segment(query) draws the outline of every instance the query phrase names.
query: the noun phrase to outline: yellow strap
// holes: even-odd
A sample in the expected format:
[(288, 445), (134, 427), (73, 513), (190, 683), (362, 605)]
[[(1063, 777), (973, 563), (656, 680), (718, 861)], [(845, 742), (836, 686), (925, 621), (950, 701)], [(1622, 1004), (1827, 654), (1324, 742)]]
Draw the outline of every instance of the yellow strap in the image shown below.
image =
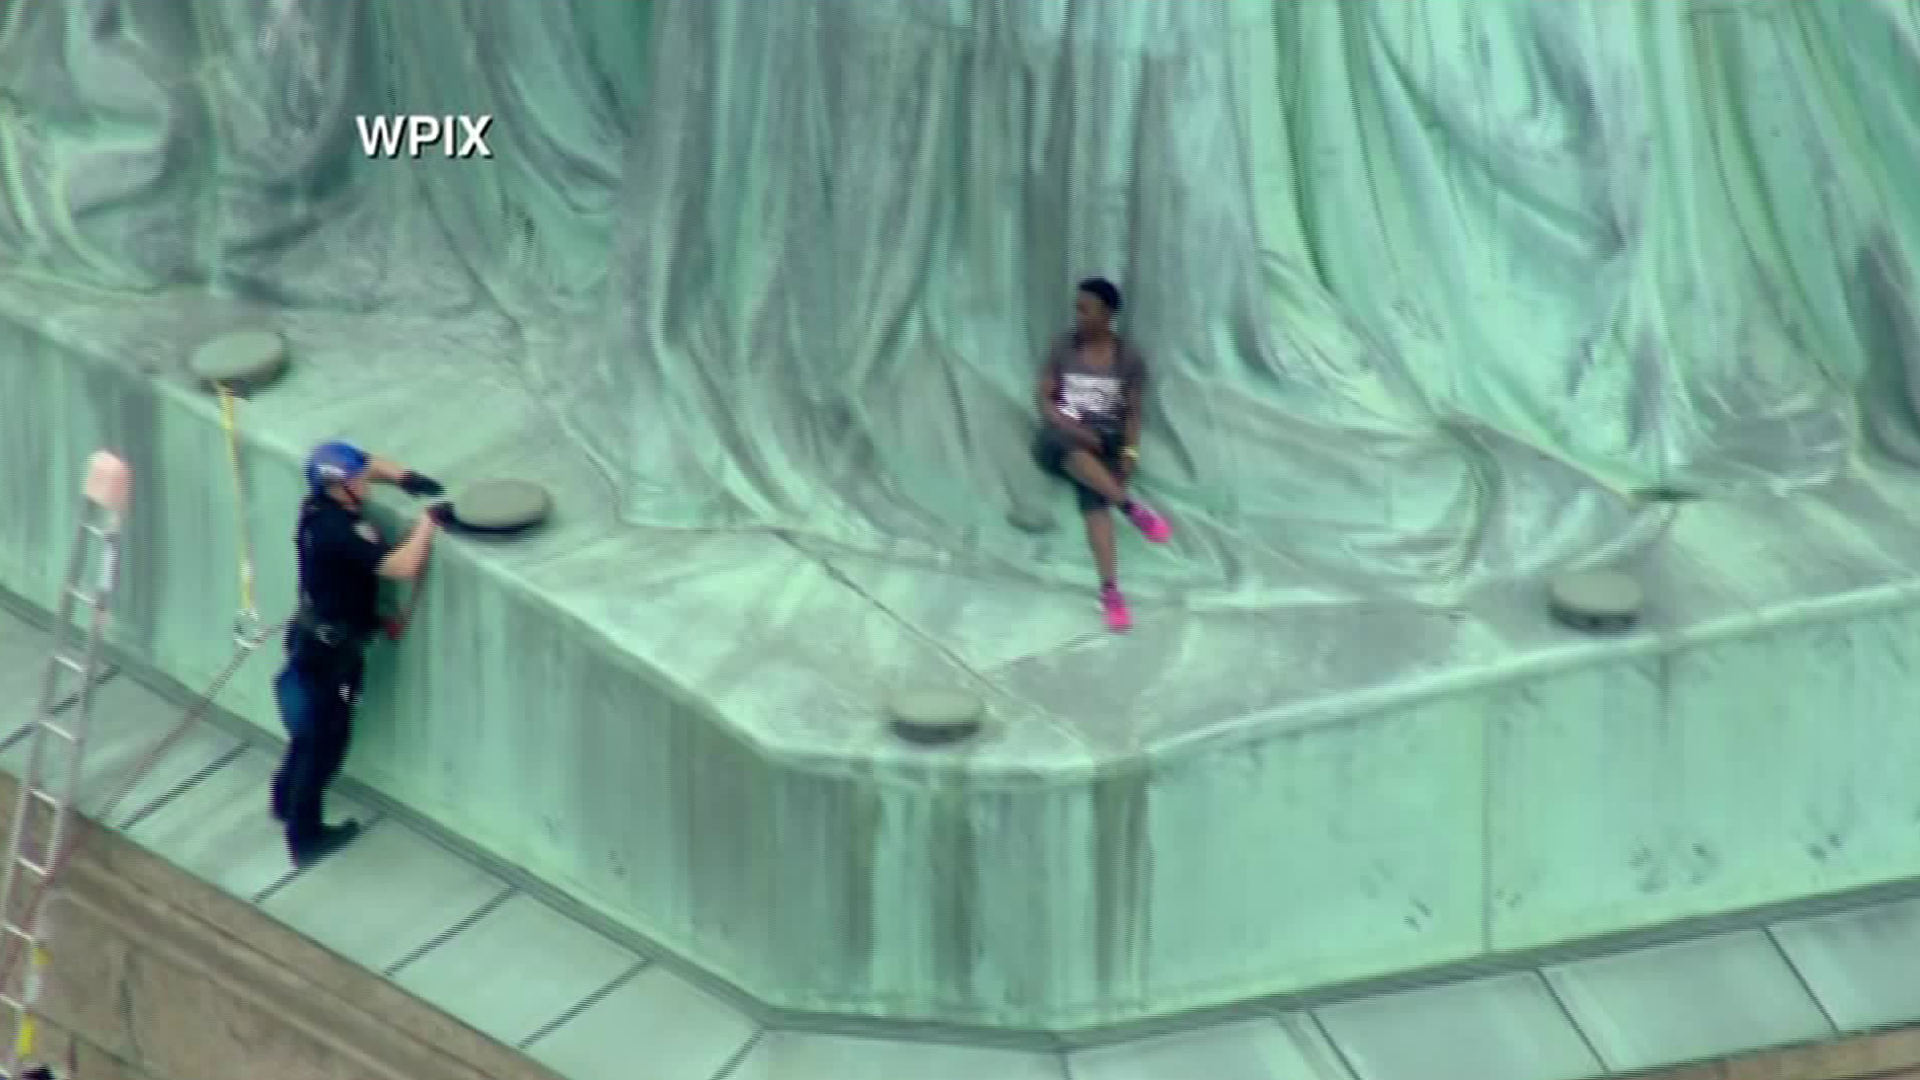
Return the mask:
[(247, 517), (246, 494), (240, 454), (233, 394), (225, 384), (219, 384), (218, 391), (220, 396), (222, 419), (231, 471), (234, 483), (242, 615), (251, 618), (257, 614), (254, 592), (254, 569), (252, 564)]
[[(37, 1033), (36, 1021), (31, 1012), (23, 1010), (21, 1014), (20, 1025), (16, 1038), (15, 1058), (24, 1060), (33, 1054)], [(31, 967), (25, 978), (35, 981), (35, 991), (31, 996), (37, 996), (37, 980), (41, 978), (43, 969), (48, 965), (49, 959), (45, 947), (35, 945), (30, 961)]]

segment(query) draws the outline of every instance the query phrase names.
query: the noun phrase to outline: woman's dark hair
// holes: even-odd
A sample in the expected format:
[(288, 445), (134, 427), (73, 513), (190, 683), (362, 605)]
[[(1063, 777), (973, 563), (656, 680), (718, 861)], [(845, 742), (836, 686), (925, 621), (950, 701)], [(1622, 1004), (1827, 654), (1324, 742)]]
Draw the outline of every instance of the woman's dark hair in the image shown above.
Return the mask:
[(1109, 311), (1117, 314), (1122, 308), (1122, 295), (1119, 288), (1105, 278), (1093, 277), (1079, 283), (1078, 290), (1092, 295), (1102, 301)]

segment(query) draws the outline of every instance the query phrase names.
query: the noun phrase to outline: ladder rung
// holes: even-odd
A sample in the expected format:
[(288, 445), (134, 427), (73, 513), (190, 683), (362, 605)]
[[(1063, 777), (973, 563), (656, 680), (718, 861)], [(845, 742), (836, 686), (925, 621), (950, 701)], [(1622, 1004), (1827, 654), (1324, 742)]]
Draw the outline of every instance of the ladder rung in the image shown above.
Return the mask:
[(50, 871), (47, 867), (26, 858), (22, 857), (16, 860), (16, 864), (36, 877), (44, 879), (50, 876)]
[(42, 789), (36, 787), (32, 792), (33, 798), (57, 811), (64, 809), (65, 803), (61, 798)]
[(87, 667), (84, 661), (76, 659), (64, 653), (58, 653), (54, 658), (54, 662), (60, 666), (77, 674), (84, 675), (87, 671)]
[(49, 720), (43, 720), (40, 725), (48, 734), (71, 743), (77, 743), (78, 739), (76, 734), (70, 730)]
[(82, 586), (69, 586), (66, 591), (69, 596), (80, 605), (88, 607), (97, 607), (99, 602), (99, 593), (95, 590)]
[(34, 933), (16, 923), (10, 921), (4, 924), (4, 932), (27, 942), (31, 945), (36, 943), (36, 937)]
[(8, 1009), (16, 1011), (27, 1011), (28, 1007), (25, 1002), (3, 993), (0, 993), (0, 1005)]

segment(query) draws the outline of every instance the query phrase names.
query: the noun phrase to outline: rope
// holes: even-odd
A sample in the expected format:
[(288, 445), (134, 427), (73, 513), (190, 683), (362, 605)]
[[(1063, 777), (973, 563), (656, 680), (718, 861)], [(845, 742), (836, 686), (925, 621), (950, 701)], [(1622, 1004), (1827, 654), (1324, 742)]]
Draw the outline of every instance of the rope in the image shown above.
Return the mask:
[(237, 549), (239, 553), (239, 581), (241, 605), (234, 624), (235, 642), (243, 649), (255, 648), (272, 633), (263, 624), (255, 601), (255, 572), (248, 516), (248, 502), (236, 420), (235, 396), (225, 383), (218, 384), (222, 423), (235, 496)]

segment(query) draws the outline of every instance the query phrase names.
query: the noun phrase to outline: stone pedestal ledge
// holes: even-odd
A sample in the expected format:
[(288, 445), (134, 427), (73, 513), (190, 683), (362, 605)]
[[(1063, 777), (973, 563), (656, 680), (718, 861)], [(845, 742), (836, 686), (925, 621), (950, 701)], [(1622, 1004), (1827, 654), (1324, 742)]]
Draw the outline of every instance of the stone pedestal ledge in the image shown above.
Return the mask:
[[(561, 1080), (553, 1073), (331, 953), (247, 905), (208, 886), (93, 822), (75, 819), (72, 834), (80, 845), (62, 880), (42, 1011), (50, 1025), (38, 1053), (63, 1071), (69, 1051), (107, 1074), (143, 1080), (205, 1080), (209, 1077), (270, 1077), (285, 1080)], [(10, 819), (16, 790), (15, 778), (0, 774), (0, 817)]]
[(1738, 1056), (1711, 1063), (1655, 1071), (1643, 1074), (1640, 1080), (1920, 1080), (1920, 1026), (1846, 1037), (1821, 1043)]

